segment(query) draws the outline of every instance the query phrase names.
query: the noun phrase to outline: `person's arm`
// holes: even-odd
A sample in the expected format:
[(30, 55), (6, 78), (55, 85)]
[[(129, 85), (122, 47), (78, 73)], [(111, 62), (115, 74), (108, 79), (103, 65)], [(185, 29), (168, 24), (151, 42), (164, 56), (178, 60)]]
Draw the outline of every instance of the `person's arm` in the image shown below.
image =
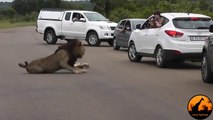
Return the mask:
[(161, 27), (163, 25), (164, 19), (162, 17), (157, 21), (156, 22), (157, 27)]

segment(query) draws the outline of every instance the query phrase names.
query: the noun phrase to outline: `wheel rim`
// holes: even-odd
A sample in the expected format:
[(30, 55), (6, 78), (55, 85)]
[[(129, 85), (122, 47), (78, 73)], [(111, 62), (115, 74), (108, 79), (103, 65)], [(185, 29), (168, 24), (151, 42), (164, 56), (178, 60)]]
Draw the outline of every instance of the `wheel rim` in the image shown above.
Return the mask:
[(98, 39), (96, 35), (94, 34), (93, 34), (89, 36), (89, 40), (90, 44), (94, 44), (93, 45), (97, 43)]
[(208, 74), (208, 69), (206, 56), (203, 56), (203, 58), (201, 66), (201, 71), (203, 79), (207, 79), (206, 78)]
[(136, 50), (135, 45), (130, 45), (129, 50), (129, 56), (131, 60), (134, 60), (136, 57)]
[(157, 52), (156, 60), (158, 65), (161, 65), (163, 61), (162, 54), (162, 49), (160, 47)]
[(50, 43), (53, 41), (53, 36), (50, 32), (49, 34), (48, 32), (46, 40), (49, 44)]
[(117, 43), (116, 39), (114, 39), (113, 44), (113, 48), (117, 48)]

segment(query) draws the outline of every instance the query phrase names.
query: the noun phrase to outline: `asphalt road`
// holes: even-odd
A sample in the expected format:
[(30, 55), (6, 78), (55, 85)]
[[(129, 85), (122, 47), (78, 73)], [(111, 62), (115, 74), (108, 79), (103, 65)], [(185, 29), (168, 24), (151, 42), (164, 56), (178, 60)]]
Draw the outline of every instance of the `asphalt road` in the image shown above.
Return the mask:
[[(35, 27), (25, 27), (13, 29), (0, 30), (0, 120), (194, 120), (188, 113), (187, 108), (188, 101), (191, 97), (197, 94), (205, 94), (213, 100), (213, 84), (204, 84), (201, 79), (200, 70), (200, 65), (192, 63), (176, 64), (170, 66), (170, 68), (162, 69), (155, 66), (154, 59), (144, 57), (141, 63), (136, 63), (130, 62), (127, 56), (127, 52), (124, 48), (120, 51), (115, 51), (105, 43), (100, 47), (92, 47), (86, 46), (86, 54), (80, 61), (89, 63), (90, 67), (87, 74), (72, 74), (63, 70), (53, 74), (28, 74), (24, 69), (20, 68), (17, 64), (26, 60), (30, 61), (34, 59), (46, 56), (54, 52), (57, 47), (66, 41), (61, 41), (56, 45), (48, 45), (42, 40), (42, 36), (35, 32)], [(207, 119), (208, 120), (213, 120), (213, 114)]]

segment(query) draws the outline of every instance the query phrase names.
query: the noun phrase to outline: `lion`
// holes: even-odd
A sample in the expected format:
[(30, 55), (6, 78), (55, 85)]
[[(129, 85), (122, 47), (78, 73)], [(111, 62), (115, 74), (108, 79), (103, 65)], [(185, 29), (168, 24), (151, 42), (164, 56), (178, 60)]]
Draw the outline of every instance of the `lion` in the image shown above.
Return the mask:
[(85, 73), (88, 71), (86, 70), (89, 66), (89, 64), (87, 63), (76, 63), (77, 59), (82, 57), (83, 56), (85, 52), (85, 48), (79, 40), (73, 40), (63, 45), (59, 46), (57, 50), (52, 54), (46, 57), (39, 59), (34, 60), (29, 63), (26, 60), (24, 64), (22, 63), (17, 64), (21, 67), (26, 69), (28, 73), (49, 73), (53, 73), (59, 70), (64, 69), (76, 74)]

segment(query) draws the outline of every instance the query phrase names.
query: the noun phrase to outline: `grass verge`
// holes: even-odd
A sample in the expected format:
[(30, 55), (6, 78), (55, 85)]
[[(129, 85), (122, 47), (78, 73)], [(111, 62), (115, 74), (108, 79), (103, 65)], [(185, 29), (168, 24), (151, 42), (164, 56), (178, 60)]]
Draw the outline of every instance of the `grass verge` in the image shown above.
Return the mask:
[(24, 21), (20, 22), (12, 22), (4, 20), (5, 21), (0, 21), (0, 29), (5, 29), (18, 27), (29, 26), (35, 26), (36, 24), (36, 22), (34, 21), (28, 22)]

